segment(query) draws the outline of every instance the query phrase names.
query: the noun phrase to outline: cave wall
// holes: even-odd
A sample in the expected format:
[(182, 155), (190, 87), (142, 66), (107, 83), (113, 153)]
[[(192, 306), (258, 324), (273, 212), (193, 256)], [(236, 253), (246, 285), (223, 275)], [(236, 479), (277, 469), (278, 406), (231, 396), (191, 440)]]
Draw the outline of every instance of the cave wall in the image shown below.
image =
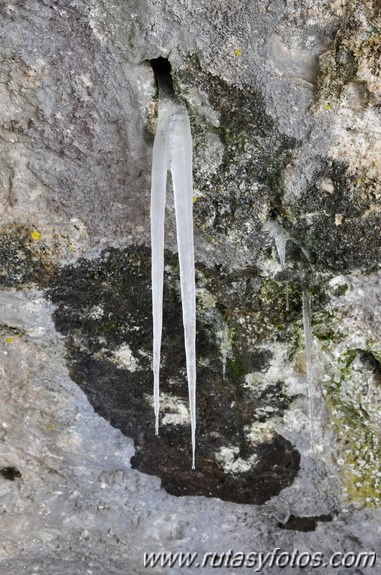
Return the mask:
[[(381, 365), (380, 300), (380, 5), (375, 1), (217, 1), (212, 4), (193, 0), (109, 1), (13, 0), (0, 5), (0, 256), (2, 376), (1, 392), (2, 446), (0, 484), (5, 521), (0, 556), (7, 574), (36, 566), (48, 573), (77, 573), (89, 566), (96, 573), (142, 572), (142, 533), (149, 542), (143, 550), (225, 550), (237, 546), (247, 551), (253, 546), (293, 548), (297, 542), (323, 551), (377, 549), (375, 524), (379, 518)], [(190, 470), (190, 444), (173, 201), (169, 193), (166, 223), (166, 264), (163, 353), (163, 408), (161, 437), (155, 439), (152, 409), (149, 223), (150, 164), (157, 119), (157, 91), (150, 60), (160, 55), (170, 60), (175, 94), (186, 104), (191, 121), (194, 153), (194, 212), (198, 337), (198, 462), (196, 472)], [(302, 289), (311, 296), (314, 376), (313, 414), (316, 436), (311, 447), (302, 310)], [(286, 265), (280, 264), (275, 241), (280, 234), (287, 238)]]

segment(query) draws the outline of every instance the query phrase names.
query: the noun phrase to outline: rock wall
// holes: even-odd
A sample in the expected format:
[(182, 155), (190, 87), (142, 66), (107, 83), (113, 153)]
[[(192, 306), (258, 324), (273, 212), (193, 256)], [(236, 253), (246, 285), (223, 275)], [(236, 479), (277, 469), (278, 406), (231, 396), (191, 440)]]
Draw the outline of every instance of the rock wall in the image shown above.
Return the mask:
[[(193, 0), (13, 0), (0, 5), (0, 278), (1, 416), (0, 487), (3, 522), (0, 526), (0, 573), (144, 573), (143, 551), (245, 552), (274, 549), (332, 552), (381, 551), (377, 535), (380, 500), (381, 307), (380, 294), (380, 68), (381, 8), (378, 1), (270, 0), (264, 2), (221, 0), (211, 3)], [(198, 436), (197, 469), (192, 473), (173, 201), (169, 193), (166, 226), (166, 265), (162, 378), (163, 406), (160, 438), (155, 438), (152, 400), (149, 223), (150, 165), (157, 115), (157, 90), (150, 60), (161, 56), (170, 60), (175, 93), (189, 108), (194, 148), (194, 204), (198, 324)], [(311, 446), (302, 309), (302, 290), (311, 296), (314, 376), (313, 413), (315, 436)], [(277, 249), (286, 241), (286, 263), (282, 266)], [(363, 573), (361, 566), (346, 568), (345, 573)]]

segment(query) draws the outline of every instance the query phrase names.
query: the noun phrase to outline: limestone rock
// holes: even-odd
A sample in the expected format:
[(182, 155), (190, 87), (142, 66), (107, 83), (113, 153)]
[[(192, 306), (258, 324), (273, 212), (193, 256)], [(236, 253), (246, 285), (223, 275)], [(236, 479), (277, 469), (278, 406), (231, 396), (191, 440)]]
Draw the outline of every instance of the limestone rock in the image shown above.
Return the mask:
[[(212, 552), (309, 549), (329, 556), (335, 552), (379, 551), (381, 366), (380, 235), (380, 6), (378, 0), (274, 0), (263, 2), (229, 0), (5, 0), (0, 7), (0, 309), (0, 395), (0, 486), (1, 502), (0, 573), (42, 573), (54, 575), (145, 573), (143, 552), (174, 551)], [(194, 208), (198, 305), (198, 448), (196, 472), (191, 472), (189, 431), (173, 206), (169, 197), (166, 236), (165, 328), (163, 343), (163, 422), (161, 438), (155, 438), (152, 408), (149, 213), (151, 149), (156, 126), (157, 92), (150, 60), (160, 56), (170, 59), (175, 92), (188, 108), (192, 126), (194, 157)], [(301, 295), (304, 288), (311, 293), (316, 446), (310, 445)], [(275, 234), (281, 235), (286, 246), (285, 264), (279, 261)], [(360, 574), (366, 569), (352, 565), (345, 572)], [(211, 562), (203, 571), (216, 572)]]

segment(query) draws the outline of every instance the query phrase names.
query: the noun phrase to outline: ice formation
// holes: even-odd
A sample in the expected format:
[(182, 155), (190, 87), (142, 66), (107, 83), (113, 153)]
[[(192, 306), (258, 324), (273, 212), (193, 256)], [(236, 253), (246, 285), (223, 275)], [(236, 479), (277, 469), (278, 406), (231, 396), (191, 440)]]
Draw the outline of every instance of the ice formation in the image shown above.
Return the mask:
[(158, 125), (153, 147), (151, 195), (151, 239), (152, 263), (153, 343), (154, 402), (155, 422), (155, 433), (159, 433), (159, 420), (160, 400), (159, 395), (160, 373), (160, 362), (162, 326), (164, 256), (164, 227), (167, 177), (168, 169), (171, 173), (174, 193), (178, 249), (180, 269), (180, 278), (187, 374), (191, 423), (192, 455), (192, 468), (195, 468), (196, 397), (196, 357), (195, 346), (196, 328), (195, 305), (195, 285), (192, 206), (193, 202), (192, 167), (192, 143), (189, 119), (186, 109), (182, 104), (172, 98), (164, 97), (159, 104)]
[(286, 302), (285, 311), (288, 312), (289, 310), (289, 281), (285, 281), (285, 286)]
[(313, 396), (313, 377), (312, 354), (312, 341), (311, 318), (311, 301), (306, 289), (303, 289), (302, 300), (303, 306), (303, 318), (305, 341), (306, 358), (307, 380), (307, 390), (309, 405), (310, 434), (311, 448), (313, 449), (315, 440), (314, 423)]
[(286, 247), (288, 236), (281, 226), (274, 220), (267, 221), (267, 228), (274, 240), (278, 256), (282, 267), (286, 266), (285, 265), (286, 257)]
[(226, 370), (228, 351), (228, 327), (226, 323), (225, 323), (223, 327), (222, 338), (222, 372), (223, 380), (225, 380), (226, 376)]
[[(310, 438), (311, 450), (315, 445), (314, 412), (314, 387), (313, 376), (312, 353), (312, 340), (311, 317), (311, 301), (309, 296), (307, 290), (303, 287), (302, 297), (303, 319), (305, 342), (307, 381), (307, 391), (309, 406)], [(290, 240), (298, 245), (296, 241), (286, 233), (284, 229), (273, 218), (266, 223), (266, 228), (270, 233), (274, 240), (276, 249), (282, 269), (285, 265), (286, 259), (286, 245), (288, 240)], [(289, 282), (285, 280), (286, 304), (286, 312), (289, 312)], [(309, 253), (301, 246), (299, 247), (309, 262)]]

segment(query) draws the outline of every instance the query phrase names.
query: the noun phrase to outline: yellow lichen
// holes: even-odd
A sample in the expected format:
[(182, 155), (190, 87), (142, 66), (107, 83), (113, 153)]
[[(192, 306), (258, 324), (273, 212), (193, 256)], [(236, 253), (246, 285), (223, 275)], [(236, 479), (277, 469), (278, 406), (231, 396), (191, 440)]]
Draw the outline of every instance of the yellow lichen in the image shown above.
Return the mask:
[(36, 240), (36, 241), (40, 239), (41, 238), (41, 234), (36, 230), (33, 230), (31, 233), (31, 239)]

